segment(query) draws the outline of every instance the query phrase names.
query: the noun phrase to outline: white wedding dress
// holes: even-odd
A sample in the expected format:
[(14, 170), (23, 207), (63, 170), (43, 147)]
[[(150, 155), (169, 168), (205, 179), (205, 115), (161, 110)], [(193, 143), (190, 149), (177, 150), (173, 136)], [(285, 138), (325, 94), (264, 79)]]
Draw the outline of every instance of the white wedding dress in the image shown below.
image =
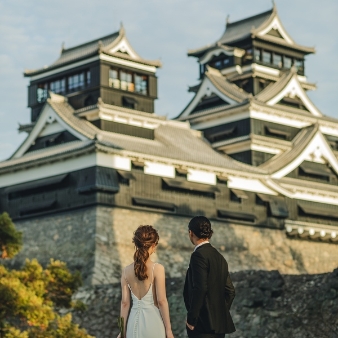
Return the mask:
[(152, 268), (152, 282), (147, 293), (140, 299), (137, 298), (133, 292), (127, 280), (127, 283), (130, 290), (133, 303), (128, 319), (127, 323), (126, 338), (164, 338), (166, 337), (164, 324), (159, 310), (154, 304), (153, 291), (153, 282), (154, 280), (153, 275), (155, 263)]

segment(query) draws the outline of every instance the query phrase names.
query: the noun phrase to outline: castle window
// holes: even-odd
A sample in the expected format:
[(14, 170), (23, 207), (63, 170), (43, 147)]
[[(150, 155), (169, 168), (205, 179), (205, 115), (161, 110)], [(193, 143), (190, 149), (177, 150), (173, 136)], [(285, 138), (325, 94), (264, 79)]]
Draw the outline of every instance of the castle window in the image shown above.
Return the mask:
[(259, 89), (262, 90), (266, 88), (266, 87), (272, 82), (264, 79), (260, 79), (259, 82)]
[(89, 86), (91, 82), (91, 72), (88, 70), (86, 74), (86, 85)]
[(121, 89), (124, 90), (133, 92), (134, 90), (133, 76), (132, 73), (125, 71), (121, 71), (120, 73), (121, 85)]
[(225, 58), (224, 60), (223, 58), (223, 65), (225, 66), (229, 64), (230, 63), (230, 59), (229, 58)]
[(255, 48), (254, 51), (254, 57), (255, 61), (261, 61), (261, 50)]
[(271, 64), (271, 56), (272, 58), (271, 52), (263, 51), (263, 60), (261, 60), (265, 63)]
[(296, 69), (297, 67), (298, 72), (303, 73), (304, 71), (304, 61), (302, 60), (296, 59), (294, 64), (295, 64)]
[(60, 79), (50, 82), (50, 90), (57, 94), (60, 93), (65, 93), (66, 89), (66, 83), (65, 78), (61, 78), (63, 79)]
[(144, 75), (141, 75), (135, 74), (135, 91), (142, 94), (146, 95), (148, 91), (148, 77)]
[(215, 68), (220, 69), (222, 68), (222, 60), (219, 60), (215, 62), (214, 65)]
[(109, 72), (109, 86), (115, 88), (120, 88), (120, 82), (118, 72), (118, 70), (114, 69), (110, 69)]
[(273, 64), (278, 67), (281, 68), (282, 66), (282, 56), (278, 54), (274, 54), (273, 57)]
[(129, 108), (132, 109), (136, 109), (136, 106), (138, 102), (137, 100), (131, 97), (127, 97), (123, 96), (122, 99), (122, 103), (123, 107)]
[(288, 69), (292, 67), (292, 59), (290, 57), (284, 56), (284, 68), (288, 68)]
[(234, 202), (241, 203), (243, 199), (248, 199), (248, 197), (245, 192), (237, 189), (231, 189), (230, 192), (230, 200)]
[(135, 179), (134, 175), (133, 175), (129, 172), (122, 171), (118, 170), (117, 172), (118, 176), (118, 182), (122, 185), (130, 186), (130, 181), (131, 179)]
[(75, 74), (71, 76), (68, 77), (68, 89), (69, 91), (73, 91), (78, 90), (83, 88), (85, 83), (84, 78), (84, 72), (80, 72), (82, 73)]
[(325, 165), (305, 161), (299, 166), (298, 170), (298, 174), (300, 178), (303, 177), (309, 179), (313, 179), (317, 181), (319, 181), (330, 182), (330, 178), (333, 174), (331, 170)]
[(253, 53), (253, 52), (251, 48), (249, 49), (247, 49), (245, 55), (245, 60), (250, 60), (254, 57), (252, 55)]
[(281, 139), (286, 140), (290, 139), (290, 135), (291, 136), (289, 132), (285, 130), (282, 130), (271, 127), (265, 126), (265, 135), (271, 137), (273, 137)]
[(41, 83), (43, 84), (39, 84), (37, 90), (37, 101), (40, 103), (45, 102), (47, 100), (48, 90), (48, 84), (46, 83)]
[(234, 127), (230, 127), (216, 131), (211, 131), (205, 134), (206, 138), (211, 142), (217, 142), (229, 139), (235, 137), (237, 133), (237, 129), (236, 126), (232, 126)]

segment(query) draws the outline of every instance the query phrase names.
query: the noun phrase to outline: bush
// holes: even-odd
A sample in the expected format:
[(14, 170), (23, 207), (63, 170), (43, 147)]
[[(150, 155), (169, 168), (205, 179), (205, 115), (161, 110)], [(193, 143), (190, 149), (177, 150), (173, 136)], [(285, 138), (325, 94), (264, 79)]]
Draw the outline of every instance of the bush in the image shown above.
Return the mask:
[[(27, 261), (21, 270), (9, 270), (4, 266), (0, 264), (0, 336), (6, 338), (91, 338), (86, 332), (71, 321), (71, 313), (61, 317), (57, 311), (64, 308), (84, 308), (83, 304), (74, 304), (71, 297), (81, 285), (81, 278), (79, 273), (72, 274), (68, 269), (65, 263), (55, 260), (51, 260), (49, 265), (45, 269), (34, 259)], [(0, 252), (2, 258), (12, 258), (20, 251), (22, 244), (22, 234), (16, 231), (15, 227), (7, 213), (3, 213), (0, 217)]]

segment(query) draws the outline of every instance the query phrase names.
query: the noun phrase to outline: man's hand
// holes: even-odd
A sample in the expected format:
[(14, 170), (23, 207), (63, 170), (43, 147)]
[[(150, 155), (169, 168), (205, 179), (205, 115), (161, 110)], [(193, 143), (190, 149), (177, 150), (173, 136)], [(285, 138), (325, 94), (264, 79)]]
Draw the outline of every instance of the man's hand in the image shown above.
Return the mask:
[(194, 326), (190, 325), (186, 320), (186, 324), (188, 328), (192, 331), (194, 330)]

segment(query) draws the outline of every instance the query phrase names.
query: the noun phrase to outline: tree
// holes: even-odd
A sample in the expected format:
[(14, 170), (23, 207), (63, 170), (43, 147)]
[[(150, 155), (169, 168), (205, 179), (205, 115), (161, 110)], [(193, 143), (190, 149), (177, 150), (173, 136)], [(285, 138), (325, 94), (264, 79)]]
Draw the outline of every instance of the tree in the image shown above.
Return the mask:
[(17, 231), (16, 230), (14, 225), (11, 219), (7, 213), (0, 214), (0, 257), (4, 259), (7, 258), (11, 258), (15, 256), (20, 250), (22, 246), (22, 233)]
[[(81, 277), (79, 273), (72, 274), (68, 269), (65, 263), (59, 261), (51, 260), (49, 265), (45, 269), (35, 260), (27, 260), (22, 269), (18, 270), (10, 270), (0, 264), (0, 337), (9, 338), (90, 338), (86, 331), (80, 328), (72, 322), (71, 313), (61, 317), (59, 309), (83, 308), (83, 303), (72, 303), (72, 295), (81, 285)], [(19, 252), (22, 245), (22, 234), (16, 231), (15, 227), (7, 213), (3, 213), (0, 217), (0, 239), (1, 257), (9, 259)]]

